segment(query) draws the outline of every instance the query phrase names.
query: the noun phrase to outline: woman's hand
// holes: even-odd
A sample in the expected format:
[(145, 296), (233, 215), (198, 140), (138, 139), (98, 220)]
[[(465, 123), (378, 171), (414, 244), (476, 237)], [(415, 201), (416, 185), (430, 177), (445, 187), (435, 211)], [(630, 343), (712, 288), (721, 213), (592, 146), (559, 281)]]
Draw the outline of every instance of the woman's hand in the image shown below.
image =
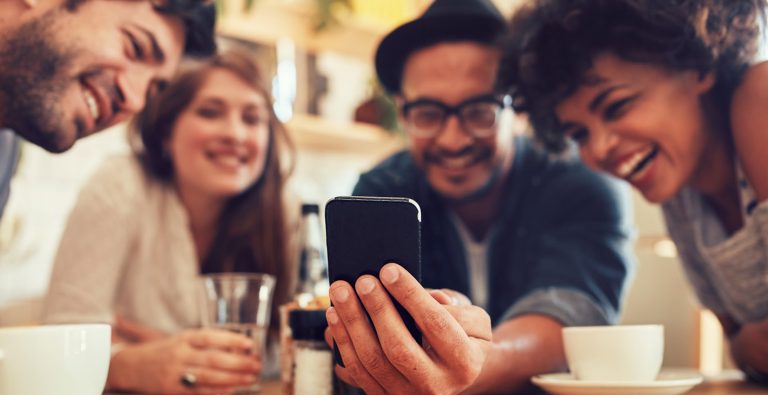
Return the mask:
[[(230, 393), (236, 388), (253, 384), (261, 370), (261, 361), (250, 354), (254, 346), (251, 339), (241, 335), (221, 330), (209, 329), (187, 330), (179, 335), (130, 344), (114, 355), (111, 361), (107, 388), (159, 394), (219, 394)], [(183, 385), (181, 378), (189, 373), (195, 377), (194, 385)]]
[(167, 336), (166, 334), (153, 328), (128, 319), (120, 315), (116, 315), (115, 320), (112, 326), (112, 343), (139, 343), (148, 341), (161, 339)]

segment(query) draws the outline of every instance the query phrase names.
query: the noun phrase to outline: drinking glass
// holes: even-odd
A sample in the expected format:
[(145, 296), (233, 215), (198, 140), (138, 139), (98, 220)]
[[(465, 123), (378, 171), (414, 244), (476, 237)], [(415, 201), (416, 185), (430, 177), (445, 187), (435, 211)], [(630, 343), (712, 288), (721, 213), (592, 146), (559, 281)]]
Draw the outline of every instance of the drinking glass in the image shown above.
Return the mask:
[[(268, 274), (228, 273), (224, 274), (207, 274), (202, 276), (203, 294), (202, 302), (203, 322), (204, 327), (224, 329), (236, 333), (242, 334), (253, 339), (254, 345), (253, 353), (256, 358), (262, 359), (264, 352), (267, 330), (269, 326), (271, 303), (275, 282), (275, 277)], [(238, 394), (256, 393), (260, 392), (260, 381), (257, 377), (257, 382), (250, 386), (237, 390)]]

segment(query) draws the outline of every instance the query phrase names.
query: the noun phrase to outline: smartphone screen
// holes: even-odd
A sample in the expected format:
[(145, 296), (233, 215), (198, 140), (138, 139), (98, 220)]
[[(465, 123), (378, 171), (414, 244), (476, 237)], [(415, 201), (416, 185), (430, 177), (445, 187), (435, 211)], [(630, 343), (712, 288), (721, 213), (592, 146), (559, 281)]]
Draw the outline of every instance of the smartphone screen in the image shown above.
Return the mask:
[[(326, 223), (326, 238), (330, 281), (343, 280), (353, 285), (358, 277), (364, 274), (372, 275), (377, 277), (380, 270), (386, 263), (395, 262), (402, 266), (419, 281), (421, 281), (421, 242), (420, 227), (421, 217), (419, 205), (411, 199), (392, 197), (336, 197), (328, 202), (325, 209)], [(421, 344), (421, 335), (411, 316), (393, 299), (395, 305), (408, 329), (417, 341)], [(336, 352), (337, 363), (344, 365)]]

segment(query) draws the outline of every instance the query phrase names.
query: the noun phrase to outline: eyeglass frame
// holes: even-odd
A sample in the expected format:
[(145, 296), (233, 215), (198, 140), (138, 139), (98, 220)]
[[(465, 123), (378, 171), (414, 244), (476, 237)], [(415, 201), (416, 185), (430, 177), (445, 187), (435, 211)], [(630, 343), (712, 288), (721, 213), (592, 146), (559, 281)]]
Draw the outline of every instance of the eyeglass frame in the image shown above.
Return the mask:
[[(495, 127), (498, 123), (499, 114), (506, 108), (511, 107), (511, 99), (510, 95), (490, 93), (471, 97), (453, 106), (447, 104), (441, 101), (433, 99), (422, 98), (411, 101), (406, 101), (401, 105), (400, 109), (403, 119), (407, 120), (409, 111), (416, 106), (425, 105), (433, 105), (440, 108), (444, 112), (444, 116), (438, 128), (431, 132), (417, 131), (407, 128), (408, 133), (420, 138), (432, 138), (440, 134), (444, 129), (449, 118), (454, 115), (458, 118), (460, 124), (463, 130), (476, 138), (487, 138), (497, 133)], [(489, 127), (487, 133), (483, 132), (479, 132), (475, 129), (468, 127), (461, 112), (464, 107), (474, 104), (483, 102), (488, 103), (493, 103), (498, 105), (494, 127)]]

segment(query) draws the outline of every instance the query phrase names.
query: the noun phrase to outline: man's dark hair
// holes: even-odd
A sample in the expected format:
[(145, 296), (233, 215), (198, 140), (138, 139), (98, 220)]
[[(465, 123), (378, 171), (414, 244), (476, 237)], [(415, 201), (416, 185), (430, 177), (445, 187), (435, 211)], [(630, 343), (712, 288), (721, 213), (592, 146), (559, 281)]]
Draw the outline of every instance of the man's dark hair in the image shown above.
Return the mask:
[(510, 91), (515, 109), (528, 113), (536, 135), (549, 150), (560, 151), (567, 146), (554, 113), (554, 107), (582, 85), (595, 57), (602, 53), (612, 53), (627, 61), (656, 64), (671, 70), (696, 70), (703, 74), (711, 72), (717, 77), (713, 92), (718, 106), (728, 108), (732, 94), (756, 52), (760, 23), (764, 16), (765, 0), (533, 0), (512, 16), (509, 33), (503, 41), (503, 55), (499, 81), (501, 87)]
[[(214, 0), (127, 0), (131, 1), (151, 1), (156, 11), (181, 19), (185, 28), (185, 42), (184, 55), (200, 57), (210, 56), (216, 52), (215, 35), (214, 29), (216, 16)], [(89, 0), (66, 0), (65, 7), (71, 11), (75, 11), (78, 6)]]

